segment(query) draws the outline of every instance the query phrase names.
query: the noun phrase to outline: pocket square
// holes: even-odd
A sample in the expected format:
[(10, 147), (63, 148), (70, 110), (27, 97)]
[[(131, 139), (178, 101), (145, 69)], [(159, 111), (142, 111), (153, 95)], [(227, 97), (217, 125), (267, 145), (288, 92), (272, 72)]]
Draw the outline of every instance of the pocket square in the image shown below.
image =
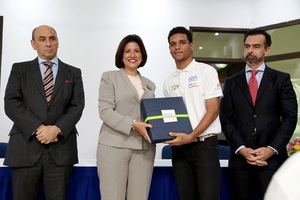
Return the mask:
[(69, 83), (73, 83), (73, 80), (65, 80), (64, 83), (68, 84)]

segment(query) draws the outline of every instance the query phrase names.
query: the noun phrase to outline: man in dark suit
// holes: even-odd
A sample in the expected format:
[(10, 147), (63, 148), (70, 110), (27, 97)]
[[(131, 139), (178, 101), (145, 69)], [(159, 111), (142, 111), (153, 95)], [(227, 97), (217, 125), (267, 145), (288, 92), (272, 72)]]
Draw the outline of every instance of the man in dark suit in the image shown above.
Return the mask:
[(231, 154), (229, 162), (229, 166), (231, 170), (232, 190), (233, 199), (241, 200), (248, 199), (254, 199), (253, 194), (258, 195), (261, 200), (271, 178), (274, 173), (284, 161), (287, 157), (287, 153), (286, 146), (294, 132), (297, 120), (297, 107), (296, 96), (290, 78), (289, 74), (274, 70), (265, 65), (264, 60), (270, 50), (271, 42), (271, 38), (269, 34), (262, 30), (250, 30), (245, 36), (244, 45), (244, 55), (246, 62), (245, 70), (227, 79), (224, 86), (224, 96), (221, 101), (221, 111), (220, 115), (223, 131), (231, 147)]
[(13, 64), (10, 76), (7, 85), (5, 93), (5, 111), (7, 115), (14, 123), (10, 133), (10, 138), (4, 164), (12, 167), (12, 181), (13, 195), (15, 200), (32, 200), (36, 199), (40, 185), (43, 185), (45, 196), (47, 200), (61, 200), (66, 199), (68, 181), (71, 174), (73, 164), (78, 162), (76, 137), (77, 131), (75, 127), (81, 116), (84, 106), (84, 93), (80, 69), (71, 66), (64, 63), (57, 58), (58, 41), (57, 34), (54, 28), (45, 25), (41, 25), (33, 30), (31, 44), (33, 49), (37, 51), (38, 57), (31, 61)]

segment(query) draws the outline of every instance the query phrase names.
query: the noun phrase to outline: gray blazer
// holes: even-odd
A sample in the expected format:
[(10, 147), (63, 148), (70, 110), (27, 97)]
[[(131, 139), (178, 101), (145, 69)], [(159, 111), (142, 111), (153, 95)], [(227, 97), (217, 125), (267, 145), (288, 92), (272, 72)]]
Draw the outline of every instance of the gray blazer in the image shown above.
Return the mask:
[[(137, 133), (131, 128), (133, 120), (141, 120), (140, 105), (140, 100), (137, 91), (128, 78), (123, 69), (115, 71), (104, 72), (101, 79), (99, 91), (98, 108), (99, 106), (99, 115), (103, 122), (100, 132), (99, 143), (106, 145), (123, 148), (140, 149), (149, 148), (150, 144), (138, 133)], [(140, 75), (144, 92), (142, 98), (154, 98), (155, 85), (152, 81)]]

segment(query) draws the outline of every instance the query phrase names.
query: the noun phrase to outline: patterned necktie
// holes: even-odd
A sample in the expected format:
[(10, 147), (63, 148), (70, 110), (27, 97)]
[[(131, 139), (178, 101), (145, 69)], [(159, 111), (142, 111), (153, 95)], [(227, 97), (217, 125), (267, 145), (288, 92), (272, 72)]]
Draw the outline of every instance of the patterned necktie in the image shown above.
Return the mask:
[(255, 105), (256, 97), (257, 97), (258, 87), (258, 82), (256, 78), (256, 75), (258, 71), (256, 70), (252, 70), (251, 72), (251, 76), (249, 80), (248, 87), (249, 85), (249, 89), (251, 96), (253, 105)]
[(54, 80), (52, 68), (53, 63), (49, 61), (44, 61), (43, 63), (46, 67), (46, 72), (45, 70), (44, 75), (43, 84), (46, 96), (46, 100), (49, 105), (53, 91), (54, 85)]

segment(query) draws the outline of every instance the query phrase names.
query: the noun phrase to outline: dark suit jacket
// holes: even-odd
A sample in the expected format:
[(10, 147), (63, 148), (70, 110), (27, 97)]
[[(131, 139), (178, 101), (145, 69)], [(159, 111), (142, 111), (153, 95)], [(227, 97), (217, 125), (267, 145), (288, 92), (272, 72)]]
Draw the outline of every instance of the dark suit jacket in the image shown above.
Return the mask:
[(230, 167), (245, 167), (248, 165), (243, 157), (234, 153), (241, 145), (252, 148), (267, 147), (268, 145), (276, 149), (280, 154), (274, 155), (268, 160), (268, 167), (276, 170), (287, 157), (286, 146), (290, 139), (295, 129), (297, 121), (297, 105), (296, 96), (290, 78), (289, 74), (274, 70), (268, 67), (266, 67), (260, 84), (255, 106), (253, 106), (244, 70), (241, 72), (226, 80), (224, 87), (224, 96), (221, 101), (221, 106), (220, 117), (222, 125), (222, 129), (231, 147), (231, 155), (229, 163)]
[(12, 128), (9, 134), (10, 138), (4, 164), (13, 167), (25, 167), (34, 165), (40, 157), (45, 146), (44, 144), (40, 144), (33, 134), (41, 124), (48, 125), (55, 125), (59, 127), (62, 135), (58, 137), (58, 142), (49, 144), (48, 147), (52, 157), (57, 165), (72, 165), (78, 162), (76, 136), (77, 132), (75, 125), (80, 119), (84, 105), (84, 94), (81, 73), (80, 69), (71, 66), (64, 63), (59, 60), (53, 95), (50, 104), (47, 104), (41, 75), (37, 58), (31, 61), (13, 64), (10, 76), (7, 85), (5, 93), (5, 111), (7, 115), (14, 123)]

